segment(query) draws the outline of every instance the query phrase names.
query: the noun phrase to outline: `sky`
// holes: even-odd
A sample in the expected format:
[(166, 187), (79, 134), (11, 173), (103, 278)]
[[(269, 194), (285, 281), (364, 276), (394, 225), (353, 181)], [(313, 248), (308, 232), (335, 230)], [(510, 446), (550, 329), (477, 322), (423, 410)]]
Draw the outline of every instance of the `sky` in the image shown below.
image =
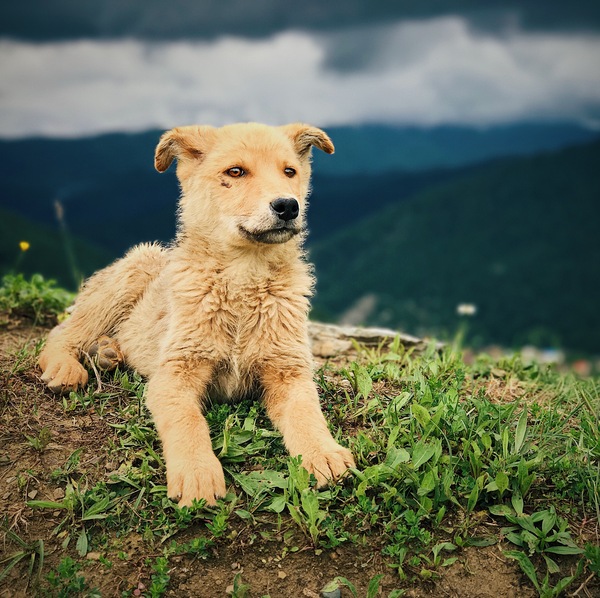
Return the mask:
[(431, 2), (335, 0), (288, 3), (277, 0), (201, 0), (143, 1), (99, 0), (91, 4), (73, 0), (31, 0), (27, 3), (4, 3), (0, 10), (0, 139), (15, 139), (34, 136), (75, 137), (114, 131), (138, 131), (196, 123), (220, 125), (230, 122), (254, 120), (276, 125), (299, 120), (323, 126), (375, 123), (424, 126), (460, 124), (479, 127), (524, 121), (566, 121), (600, 129), (600, 3), (525, 0), (513, 3), (494, 1)]

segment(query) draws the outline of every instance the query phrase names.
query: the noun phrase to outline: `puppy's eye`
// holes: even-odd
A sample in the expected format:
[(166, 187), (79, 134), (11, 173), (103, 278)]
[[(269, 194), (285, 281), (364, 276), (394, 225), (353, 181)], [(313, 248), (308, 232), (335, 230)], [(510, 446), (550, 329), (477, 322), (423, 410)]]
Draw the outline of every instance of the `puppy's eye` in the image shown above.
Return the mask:
[(284, 171), (285, 175), (290, 178), (294, 177), (296, 174), (297, 173), (295, 169), (290, 167), (288, 167), (284, 169)]
[(240, 177), (245, 175), (246, 173), (243, 168), (239, 167), (232, 167), (226, 171), (226, 174), (231, 177), (236, 178)]

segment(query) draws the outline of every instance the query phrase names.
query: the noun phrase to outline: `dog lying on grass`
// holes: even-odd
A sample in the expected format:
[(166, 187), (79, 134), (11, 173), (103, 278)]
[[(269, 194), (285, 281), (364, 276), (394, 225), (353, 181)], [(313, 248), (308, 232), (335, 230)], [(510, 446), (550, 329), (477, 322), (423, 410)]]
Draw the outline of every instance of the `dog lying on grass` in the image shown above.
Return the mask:
[(212, 449), (208, 426), (201, 410), (206, 396), (234, 400), (259, 391), (270, 419), (281, 432), (290, 455), (302, 455), (303, 466), (316, 477), (319, 486), (338, 478), (354, 463), (350, 451), (334, 442), (322, 413), (313, 376), (313, 362), (307, 334), (307, 315), (314, 281), (302, 249), (312, 146), (331, 154), (335, 146), (322, 130), (301, 123), (278, 127), (249, 123), (222, 127), (194, 126), (176, 128), (162, 135), (155, 153), (156, 170), (164, 173), (175, 159), (182, 192), (179, 205), (179, 228), (175, 244), (168, 248), (147, 244), (136, 246), (121, 259), (90, 277), (77, 299), (71, 318), (51, 332), (39, 360), (43, 381), (55, 392), (69, 391), (85, 385), (89, 375), (79, 361), (84, 353), (95, 352), (100, 365), (114, 368), (120, 359), (148, 378), (146, 399), (162, 443), (167, 471), (168, 495), (183, 506), (204, 498), (209, 505), (226, 492), (223, 470)]

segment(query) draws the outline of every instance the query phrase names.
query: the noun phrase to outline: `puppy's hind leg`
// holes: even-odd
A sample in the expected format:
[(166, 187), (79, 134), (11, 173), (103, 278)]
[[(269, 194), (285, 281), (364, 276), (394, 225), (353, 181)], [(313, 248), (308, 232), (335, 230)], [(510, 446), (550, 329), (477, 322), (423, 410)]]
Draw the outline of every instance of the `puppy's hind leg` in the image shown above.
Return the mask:
[(148, 286), (158, 275), (165, 265), (168, 251), (156, 245), (139, 245), (131, 250), (121, 259), (92, 276), (85, 284), (75, 303), (73, 312), (67, 321), (53, 329), (39, 358), (38, 363), (43, 372), (41, 379), (55, 392), (67, 392), (87, 384), (88, 374), (79, 361), (84, 351), (88, 352), (101, 336), (113, 334), (128, 316), (133, 308), (143, 295)]

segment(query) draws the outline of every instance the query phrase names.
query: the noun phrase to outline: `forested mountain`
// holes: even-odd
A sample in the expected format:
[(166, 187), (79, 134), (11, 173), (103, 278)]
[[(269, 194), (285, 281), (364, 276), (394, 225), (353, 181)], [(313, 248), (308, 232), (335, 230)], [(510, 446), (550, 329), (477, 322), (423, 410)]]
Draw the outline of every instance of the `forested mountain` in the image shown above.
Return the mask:
[[(18, 272), (27, 275), (41, 273), (46, 277), (56, 279), (62, 286), (73, 290), (77, 289), (82, 278), (109, 263), (114, 258), (110, 252), (87, 241), (83, 236), (77, 237), (55, 229), (48, 225), (35, 222), (0, 207), (0, 276), (9, 272)], [(27, 243), (25, 251), (20, 248), (21, 241)]]
[(505, 159), (479, 167), (464, 176), (422, 191), (406, 200), (392, 204), (375, 215), (316, 244), (311, 251), (319, 280), (315, 308), (317, 314), (334, 318), (364, 296), (372, 293), (377, 303), (363, 323), (387, 324), (414, 333), (454, 333), (460, 325), (455, 307), (462, 302), (476, 304), (478, 312), (469, 322), (470, 341), (518, 346), (528, 343), (600, 352), (600, 311), (597, 306), (600, 289), (600, 186), (599, 182), (600, 142), (545, 155)]
[[(314, 190), (309, 211), (309, 249), (318, 269), (319, 283), (314, 315), (335, 319), (362, 297), (371, 293), (377, 302), (363, 323), (387, 324), (415, 333), (453, 334), (459, 324), (455, 311), (457, 303), (468, 302), (478, 305), (478, 314), (469, 322), (472, 341), (520, 345), (527, 342), (600, 352), (600, 328), (597, 299), (600, 258), (597, 225), (600, 215), (599, 142), (589, 142), (595, 133), (571, 125), (524, 125), (476, 131), (454, 127), (427, 129), (368, 127), (329, 130), (338, 150), (333, 157), (315, 152)], [(153, 170), (153, 153), (160, 131), (132, 135), (117, 134), (85, 139), (62, 140), (34, 139), (0, 143), (0, 274), (18, 267), (25, 272), (42, 272), (72, 289), (79, 274), (88, 275), (140, 241), (173, 239), (178, 188), (173, 169), (162, 175)], [(539, 155), (532, 153), (588, 140), (586, 144)], [(17, 243), (28, 240), (31, 249), (21, 254)], [(56, 215), (56, 200), (64, 217), (59, 224)], [(514, 157), (496, 158), (510, 152)]]

